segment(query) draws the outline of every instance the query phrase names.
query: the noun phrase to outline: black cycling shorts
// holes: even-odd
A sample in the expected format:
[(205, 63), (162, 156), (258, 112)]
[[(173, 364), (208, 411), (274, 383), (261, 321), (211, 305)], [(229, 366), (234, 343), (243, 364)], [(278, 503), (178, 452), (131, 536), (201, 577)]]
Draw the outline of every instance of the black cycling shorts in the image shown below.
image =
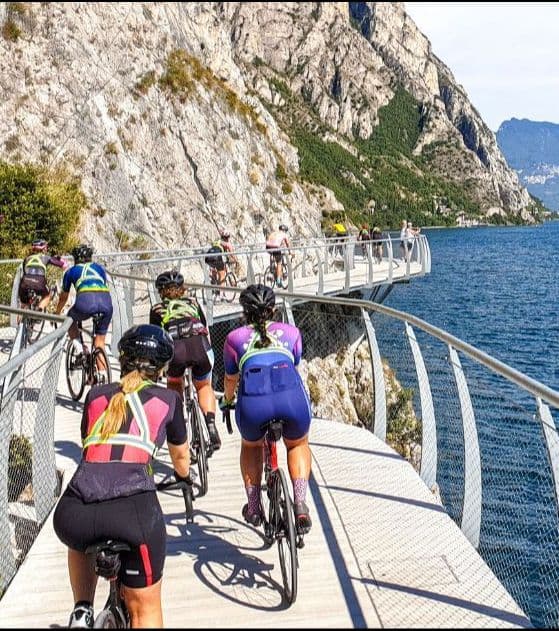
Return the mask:
[(47, 285), (45, 275), (35, 275), (23, 276), (20, 282), (19, 289), (19, 299), (22, 304), (29, 304), (31, 301), (31, 290), (42, 298), (49, 294), (49, 289)]
[(178, 339), (174, 341), (174, 354), (167, 371), (168, 376), (174, 378), (182, 377), (185, 373), (187, 367), (192, 367), (192, 377), (199, 381), (211, 378), (213, 366), (213, 353), (207, 336), (203, 335), (194, 335), (189, 337)]
[(123, 585), (133, 588), (143, 588), (154, 584), (162, 578), (166, 549), (166, 526), (156, 492), (144, 492), (129, 496), (98, 502), (85, 503), (80, 497), (67, 487), (56, 507), (53, 519), (54, 530), (61, 541), (71, 549), (84, 552), (88, 546), (107, 539), (119, 540), (128, 543), (132, 548), (130, 552), (121, 553), (121, 568), (119, 576)]
[(267, 249), (269, 253), (273, 260), (277, 263), (281, 263), (283, 254), (281, 250), (276, 249), (267, 247), (266, 249)]

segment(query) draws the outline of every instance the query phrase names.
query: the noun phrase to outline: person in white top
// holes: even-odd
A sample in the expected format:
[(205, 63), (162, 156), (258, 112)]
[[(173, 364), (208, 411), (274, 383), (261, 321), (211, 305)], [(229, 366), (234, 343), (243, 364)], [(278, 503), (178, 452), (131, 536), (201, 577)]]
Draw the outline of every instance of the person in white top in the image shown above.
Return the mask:
[(407, 249), (406, 261), (410, 260), (411, 254), (416, 236), (420, 233), (420, 228), (413, 228), (412, 222), (407, 222), (406, 231), (406, 236), (405, 238)]
[(278, 287), (282, 287), (283, 272), (282, 257), (282, 249), (290, 249), (290, 243), (287, 235), (288, 229), (287, 225), (282, 224), (277, 231), (272, 232), (268, 235), (266, 243), (266, 249), (270, 251), (271, 263), (275, 261), (275, 285)]

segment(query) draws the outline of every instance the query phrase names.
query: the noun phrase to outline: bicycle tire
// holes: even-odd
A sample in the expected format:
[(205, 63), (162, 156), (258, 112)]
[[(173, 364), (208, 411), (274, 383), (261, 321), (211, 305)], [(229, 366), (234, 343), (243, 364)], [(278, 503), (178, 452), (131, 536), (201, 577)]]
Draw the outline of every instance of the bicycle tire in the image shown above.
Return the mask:
[(78, 354), (73, 344), (72, 340), (69, 340), (66, 350), (66, 361), (65, 365), (66, 369), (66, 379), (71, 398), (75, 401), (79, 401), (85, 388), (86, 378), (86, 373), (83, 361), (79, 356), (82, 354)]
[(94, 622), (94, 628), (103, 629), (109, 629), (128, 628), (128, 624), (126, 622), (126, 617), (110, 607), (102, 610), (97, 616)]
[(199, 497), (204, 496), (208, 490), (208, 468), (207, 445), (202, 425), (203, 421), (201, 412), (196, 401), (193, 401), (191, 413), (192, 440), (193, 447), (196, 452), (198, 473)]
[[(233, 272), (229, 271), (226, 275), (225, 280), (225, 285), (231, 287), (237, 287), (237, 278)], [(234, 301), (237, 295), (236, 292), (229, 292), (225, 291), (224, 294), (225, 301), (230, 303)]]
[(277, 503), (278, 517), (276, 536), (284, 589), (284, 599), (290, 605), (295, 602), (297, 595), (297, 581), (298, 561), (295, 524), (293, 506), (286, 477), (283, 470), (278, 469), (275, 476), (275, 487), (274, 499)]
[(268, 286), (269, 287), (274, 288), (276, 283), (275, 272), (270, 266), (266, 271), (264, 277), (264, 284)]
[[(91, 367), (92, 374), (94, 379), (94, 384), (99, 385), (106, 383), (111, 383), (111, 368), (106, 351), (103, 348), (95, 347), (90, 357)], [(106, 367), (106, 380), (102, 379), (97, 364), (97, 360), (98, 356), (102, 358), (102, 362)]]
[(39, 319), (27, 318), (27, 339), (29, 344), (32, 344), (38, 340), (42, 333), (44, 327), (45, 321), (44, 319)]

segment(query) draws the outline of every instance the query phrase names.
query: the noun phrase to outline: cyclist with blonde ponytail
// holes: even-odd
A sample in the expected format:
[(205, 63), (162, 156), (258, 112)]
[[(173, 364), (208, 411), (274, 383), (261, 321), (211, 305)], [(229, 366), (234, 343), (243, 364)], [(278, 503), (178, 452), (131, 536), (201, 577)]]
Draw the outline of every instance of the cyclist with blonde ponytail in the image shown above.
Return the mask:
[(75, 602), (69, 624), (71, 628), (91, 628), (94, 620), (93, 604), (97, 579), (91, 560), (85, 553), (86, 548), (99, 540), (108, 538), (128, 542), (132, 551), (120, 554), (122, 564), (119, 576), (132, 628), (159, 628), (163, 626), (161, 602), (161, 583), (166, 551), (166, 531), (164, 517), (157, 497), (151, 464), (157, 450), (166, 441), (177, 479), (191, 483), (189, 474), (190, 462), (185, 423), (181, 398), (175, 391), (158, 386), (155, 381), (173, 356), (173, 341), (161, 327), (141, 324), (126, 331), (118, 343), (121, 381), (92, 388), (85, 401), (81, 427), (83, 457), (54, 511), (53, 525), (58, 536), (68, 547), (68, 568)]

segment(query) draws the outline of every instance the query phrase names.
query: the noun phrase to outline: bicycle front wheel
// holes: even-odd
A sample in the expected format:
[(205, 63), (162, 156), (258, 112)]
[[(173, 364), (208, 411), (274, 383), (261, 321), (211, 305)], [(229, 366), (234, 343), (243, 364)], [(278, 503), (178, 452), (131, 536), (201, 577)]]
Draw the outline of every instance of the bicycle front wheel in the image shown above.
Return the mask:
[[(227, 272), (225, 279), (225, 285), (229, 287), (237, 287), (237, 278), (233, 272)], [(234, 301), (237, 295), (236, 292), (229, 292), (225, 291), (224, 293), (225, 297), (225, 301), (230, 303)]]
[(78, 352), (73, 343), (70, 339), (66, 349), (66, 378), (69, 391), (72, 399), (76, 401), (80, 400), (84, 390), (86, 381), (86, 374), (83, 359), (83, 354)]
[(192, 439), (192, 447), (196, 453), (199, 478), (199, 495), (200, 497), (206, 494), (208, 490), (208, 471), (207, 444), (204, 432), (202, 414), (196, 402), (193, 403), (191, 415)]
[(92, 372), (94, 379), (94, 384), (100, 385), (108, 383), (111, 383), (111, 369), (107, 354), (103, 348), (96, 347), (92, 352), (91, 363)]
[(295, 602), (297, 594), (297, 576), (298, 564), (296, 540), (296, 535), (293, 506), (285, 473), (280, 468), (275, 475), (275, 485), (274, 500), (276, 504), (276, 536), (283, 582), (285, 601), (290, 605)]

